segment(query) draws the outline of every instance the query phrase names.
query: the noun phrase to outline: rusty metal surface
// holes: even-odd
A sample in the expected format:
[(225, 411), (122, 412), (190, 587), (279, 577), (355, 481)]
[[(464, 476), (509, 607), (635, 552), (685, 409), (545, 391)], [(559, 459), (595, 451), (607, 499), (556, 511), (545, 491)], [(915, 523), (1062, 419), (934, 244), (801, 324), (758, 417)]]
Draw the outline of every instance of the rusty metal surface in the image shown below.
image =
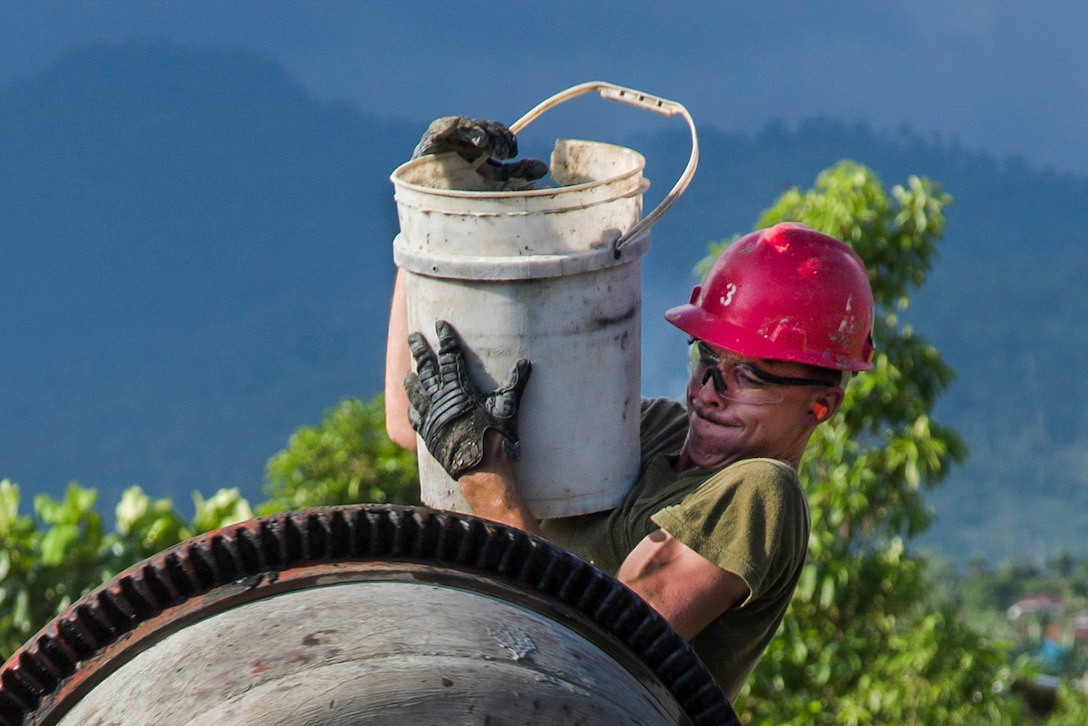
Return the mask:
[(675, 724), (679, 716), (674, 702), (656, 698), (624, 668), (593, 644), (551, 620), (513, 604), (470, 591), (418, 582), (369, 581), (308, 588), (245, 604), (189, 626), (135, 656), (81, 699), (60, 722), (63, 726), (116, 723), (140, 726), (175, 723), (343, 724), (512, 721), (522, 723)]
[[(132, 567), (70, 607), (15, 653), (0, 671), (0, 724), (129, 723), (149, 707), (146, 692), (161, 697), (156, 724), (205, 722), (211, 713), (222, 723), (351, 723), (357, 720), (462, 723), (539, 723), (739, 723), (729, 704), (696, 655), (656, 613), (613, 578), (544, 540), (470, 516), (415, 508), (358, 505), (274, 515), (196, 537)], [(165, 683), (189, 683), (205, 695), (172, 704)], [(567, 705), (578, 718), (550, 712), (534, 717), (531, 686), (541, 689), (536, 708)], [(228, 684), (244, 676), (249, 686), (233, 692)], [(209, 663), (219, 663), (224, 670), (209, 679)], [(255, 693), (263, 698), (234, 700), (231, 694)], [(465, 709), (442, 717), (441, 705)], [(91, 709), (126, 704), (119, 713)], [(604, 681), (616, 687), (613, 696), (605, 695)], [(415, 717), (404, 719), (408, 708), (421, 708)], [(120, 696), (146, 691), (139, 699)], [(379, 694), (400, 692), (390, 700)]]

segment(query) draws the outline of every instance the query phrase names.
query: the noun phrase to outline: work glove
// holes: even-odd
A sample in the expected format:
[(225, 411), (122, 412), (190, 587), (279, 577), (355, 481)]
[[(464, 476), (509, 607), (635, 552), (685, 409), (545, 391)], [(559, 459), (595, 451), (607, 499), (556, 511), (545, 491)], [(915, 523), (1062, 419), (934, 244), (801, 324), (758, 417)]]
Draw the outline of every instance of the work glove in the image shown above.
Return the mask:
[(436, 119), (430, 124), (413, 153), (413, 158), (431, 154), (454, 152), (475, 168), (476, 172), (485, 179), (509, 189), (530, 188), (532, 182), (548, 174), (547, 163), (537, 159), (526, 159), (506, 162), (502, 161), (517, 156), (518, 150), (516, 136), (504, 125), (496, 121), (477, 120), (462, 116), (447, 116)]
[(416, 371), (405, 375), (404, 386), (410, 402), (409, 417), (413, 427), (423, 440), (428, 450), (454, 480), (481, 464), (484, 453), (483, 441), (486, 429), (494, 429), (504, 437), (503, 446), (512, 459), (519, 459), (520, 449), (516, 420), (520, 398), (531, 372), (531, 362), (526, 359), (519, 360), (505, 383), (490, 394), (481, 394), (469, 377), (458, 336), (449, 323), (438, 319), (435, 326), (439, 342), (437, 357), (425, 338), (418, 332), (409, 335), (409, 345), (416, 364)]

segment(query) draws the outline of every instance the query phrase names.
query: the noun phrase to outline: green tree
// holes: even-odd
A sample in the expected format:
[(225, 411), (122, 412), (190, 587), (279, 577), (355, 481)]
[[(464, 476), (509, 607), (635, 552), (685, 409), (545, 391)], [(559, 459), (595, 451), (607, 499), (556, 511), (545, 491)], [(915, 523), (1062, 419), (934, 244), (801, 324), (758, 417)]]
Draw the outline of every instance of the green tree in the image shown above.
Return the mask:
[(386, 435), (383, 398), (379, 396), (366, 403), (356, 399), (346, 399), (328, 411), (319, 426), (299, 428), (290, 438), (286, 448), (271, 458), (266, 470), (266, 488), (272, 499), (258, 507), (261, 514), (311, 507), (364, 502), (375, 503), (419, 504), (419, 487), (416, 457), (391, 442)]
[(933, 261), (950, 197), (931, 181), (914, 176), (888, 193), (871, 169), (846, 160), (820, 173), (812, 190), (790, 189), (758, 219), (757, 228), (783, 221), (797, 221), (848, 242), (867, 264), (876, 304), (874, 335), (878, 349), (872, 370), (856, 378), (848, 388), (842, 411), (814, 434), (800, 472), (811, 506), (813, 524), (808, 561), (784, 626), (739, 698), (738, 707), (756, 723), (842, 724), (847, 723), (1000, 723), (1011, 706), (994, 696), (1004, 675), (1005, 653), (965, 626), (956, 612), (927, 601), (922, 561), (910, 555), (906, 544), (930, 524), (922, 495), (967, 454), (959, 435), (930, 418), (931, 408), (954, 376), (937, 351), (900, 321), (912, 289), (922, 285)]

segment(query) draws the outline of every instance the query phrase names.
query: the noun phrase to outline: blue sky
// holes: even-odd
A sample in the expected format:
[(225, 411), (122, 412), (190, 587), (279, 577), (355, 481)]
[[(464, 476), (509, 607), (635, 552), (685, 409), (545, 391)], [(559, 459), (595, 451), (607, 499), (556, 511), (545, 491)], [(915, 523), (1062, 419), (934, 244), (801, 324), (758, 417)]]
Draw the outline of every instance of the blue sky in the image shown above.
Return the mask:
[(451, 112), (511, 120), (556, 91), (586, 80), (608, 80), (682, 102), (700, 124), (728, 131), (753, 131), (774, 117), (791, 123), (815, 116), (866, 124), (894, 135), (902, 129), (1000, 155), (1018, 155), (1035, 167), (1088, 175), (1088, 3), (1051, 1), (919, 0), (915, 2), (752, 2), (677, 0), (666, 2), (427, 2), (415, 1), (307, 2), (102, 0), (95, 2), (0, 0), (0, 87), (41, 70), (70, 47), (95, 42), (151, 39), (258, 49), (275, 58), (322, 99), (347, 102), (369, 114), (420, 121)]

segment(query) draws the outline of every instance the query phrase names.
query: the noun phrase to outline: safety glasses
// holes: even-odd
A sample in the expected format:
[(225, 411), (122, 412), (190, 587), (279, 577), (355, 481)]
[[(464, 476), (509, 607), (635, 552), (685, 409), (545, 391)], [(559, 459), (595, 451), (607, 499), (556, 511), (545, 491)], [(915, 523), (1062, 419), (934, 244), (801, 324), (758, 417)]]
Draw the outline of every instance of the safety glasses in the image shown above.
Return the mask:
[(839, 385), (839, 381), (820, 379), (780, 376), (769, 372), (751, 363), (732, 356), (722, 356), (704, 342), (693, 340), (694, 348), (692, 355), (693, 374), (703, 387), (712, 378), (715, 391), (722, 398), (740, 403), (761, 405), (781, 402), (786, 397), (782, 388), (786, 386), (813, 386), (822, 387)]

